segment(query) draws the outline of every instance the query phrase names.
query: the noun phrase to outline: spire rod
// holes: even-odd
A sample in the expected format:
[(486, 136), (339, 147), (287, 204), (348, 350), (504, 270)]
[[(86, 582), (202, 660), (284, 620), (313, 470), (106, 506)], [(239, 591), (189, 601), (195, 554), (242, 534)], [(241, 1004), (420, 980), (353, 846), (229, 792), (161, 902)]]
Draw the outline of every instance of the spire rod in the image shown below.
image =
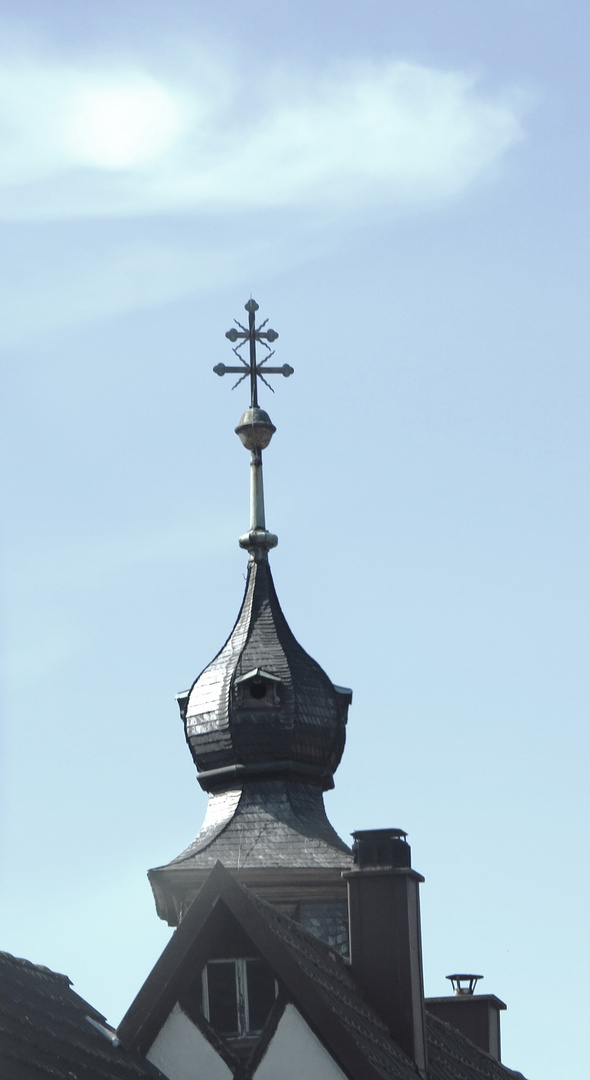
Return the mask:
[[(272, 374), (281, 374), (287, 378), (295, 371), (288, 363), (280, 367), (267, 366), (267, 362), (275, 354), (270, 345), (278, 338), (278, 333), (270, 328), (265, 330), (268, 319), (256, 327), (255, 316), (259, 306), (251, 297), (244, 307), (248, 314), (248, 328), (234, 320), (238, 329), (233, 328), (226, 332), (226, 338), (234, 344), (233, 351), (241, 366), (227, 366), (221, 362), (212, 369), (219, 377), (229, 373), (240, 375), (232, 390), (249, 376), (251, 405), (243, 414), (235, 430), (245, 447), (251, 451), (250, 516), (250, 529), (239, 540), (239, 545), (249, 551), (251, 560), (258, 561), (267, 558), (267, 552), (278, 544), (278, 538), (266, 530), (263, 485), (262, 452), (269, 444), (276, 429), (267, 413), (258, 406), (258, 382), (259, 378), (273, 393), (273, 388), (264, 376)], [(267, 355), (259, 361), (256, 354), (257, 342), (267, 348)], [(239, 352), (247, 342), (249, 346), (248, 362)]]

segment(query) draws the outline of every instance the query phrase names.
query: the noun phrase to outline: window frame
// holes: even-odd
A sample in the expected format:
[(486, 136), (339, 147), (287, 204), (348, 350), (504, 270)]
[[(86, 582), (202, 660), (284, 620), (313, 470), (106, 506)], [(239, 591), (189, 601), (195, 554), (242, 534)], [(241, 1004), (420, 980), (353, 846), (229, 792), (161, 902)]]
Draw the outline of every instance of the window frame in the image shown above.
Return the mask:
[[(265, 963), (261, 957), (248, 956), (246, 957), (220, 957), (209, 960), (204, 966), (201, 974), (202, 1008), (203, 1014), (209, 1023), (211, 1023), (210, 1014), (208, 975), (208, 968), (213, 965), (226, 964), (233, 964), (235, 982), (237, 1030), (232, 1032), (214, 1030), (222, 1037), (230, 1039), (239, 1039), (259, 1037), (264, 1028), (250, 1029), (250, 1010), (248, 988), (248, 970), (247, 966), (249, 962)], [(278, 981), (273, 976), (274, 988), (274, 1001), (276, 1001), (279, 992)]]

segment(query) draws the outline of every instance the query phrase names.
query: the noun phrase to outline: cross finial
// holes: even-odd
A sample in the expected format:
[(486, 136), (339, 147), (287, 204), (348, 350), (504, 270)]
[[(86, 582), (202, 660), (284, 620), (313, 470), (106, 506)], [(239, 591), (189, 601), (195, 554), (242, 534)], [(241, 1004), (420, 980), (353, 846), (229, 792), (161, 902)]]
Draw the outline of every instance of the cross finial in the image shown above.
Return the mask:
[[(256, 327), (255, 314), (260, 306), (251, 298), (245, 305), (245, 309), (248, 313), (248, 328), (234, 320), (239, 329), (233, 328), (227, 331), (225, 336), (233, 343), (240, 341), (239, 345), (234, 345), (233, 351), (242, 366), (228, 366), (220, 362), (212, 370), (221, 377), (229, 372), (241, 376), (231, 389), (235, 389), (246, 377), (250, 375), (251, 399), (251, 407), (258, 407), (257, 379), (260, 379), (274, 393), (273, 387), (267, 381), (264, 375), (281, 374), (288, 378), (295, 370), (287, 363), (280, 367), (266, 366), (268, 360), (275, 354), (270, 345), (278, 338), (278, 333), (270, 328), (265, 330), (268, 319)], [(257, 361), (256, 348), (257, 341), (269, 351), (261, 361)], [(249, 362), (242, 356), (240, 351), (246, 343), (249, 343)]]

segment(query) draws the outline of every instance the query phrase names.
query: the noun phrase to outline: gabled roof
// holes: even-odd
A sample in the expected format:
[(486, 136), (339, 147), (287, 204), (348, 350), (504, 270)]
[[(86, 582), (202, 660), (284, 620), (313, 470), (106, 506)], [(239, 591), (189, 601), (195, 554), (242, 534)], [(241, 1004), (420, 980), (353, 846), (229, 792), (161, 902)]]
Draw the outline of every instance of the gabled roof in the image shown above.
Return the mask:
[(66, 1078), (80, 1080), (162, 1080), (162, 1074), (148, 1062), (121, 1047), (113, 1030), (102, 1015), (73, 991), (68, 977), (0, 951), (0, 1074), (3, 1080), (42, 1080)]
[[(210, 935), (216, 920), (234, 920), (275, 973), (285, 997), (291, 1001), (350, 1080), (417, 1080), (416, 1066), (391, 1038), (385, 1024), (369, 1005), (353, 978), (347, 962), (285, 915), (243, 887), (218, 862), (118, 1028), (122, 1044), (145, 1054), (174, 1006), (211, 955)], [(512, 1080), (519, 1075), (509, 1071), (443, 1022), (429, 1017), (431, 1064), (428, 1069), (431, 1080)]]
[(118, 1033), (124, 1046), (146, 1053), (170, 1012), (208, 958), (208, 939), (214, 919), (223, 911), (237, 922), (259, 953), (271, 967), (287, 995), (347, 1075), (356, 1080), (417, 1080), (414, 1065), (388, 1035), (386, 1027), (361, 996), (345, 964), (339, 956), (293, 921), (237, 883), (219, 862), (188, 911), (120, 1025)]

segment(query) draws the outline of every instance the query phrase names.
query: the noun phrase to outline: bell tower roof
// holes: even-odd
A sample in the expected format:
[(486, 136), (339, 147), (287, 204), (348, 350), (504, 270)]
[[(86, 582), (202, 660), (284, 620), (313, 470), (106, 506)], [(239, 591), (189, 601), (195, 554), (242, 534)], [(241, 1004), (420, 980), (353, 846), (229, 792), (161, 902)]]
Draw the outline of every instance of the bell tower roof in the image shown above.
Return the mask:
[[(271, 389), (268, 375), (291, 376), (293, 368), (269, 366), (277, 333), (264, 322), (256, 326), (257, 303), (251, 299), (247, 302), (248, 326), (239, 323), (226, 334), (240, 365), (217, 364), (216, 375), (239, 374), (235, 387), (249, 377), (250, 403), (235, 430), (250, 455), (250, 527), (238, 542), (249, 554), (247, 585), (237, 620), (226, 643), (178, 701), (187, 739), (201, 786), (209, 792), (209, 806), (202, 830), (185, 851), (166, 866), (149, 871), (159, 914), (175, 926), (204, 879), (204, 875), (217, 859), (241, 873), (255, 875), (255, 891), (283, 902), (298, 903), (307, 895), (341, 898), (340, 872), (350, 866), (350, 851), (329, 823), (324, 810), (323, 791), (333, 786), (333, 776), (342, 756), (351, 691), (333, 684), (319, 664), (306, 653), (294, 636), (280, 607), (267, 556), (278, 540), (266, 527), (261, 456), (277, 430), (258, 402), (258, 381)], [(259, 360), (256, 346), (263, 346), (268, 354)], [(241, 353), (248, 345), (248, 360)]]
[(250, 562), (244, 600), (234, 628), (224, 647), (196, 680), (182, 705), (187, 741), (197, 767), (199, 781), (206, 790), (218, 791), (234, 786), (237, 779), (285, 776), (319, 785), (323, 789), (333, 786), (332, 778), (344, 748), (346, 715), (352, 692), (334, 686), (322, 668), (297, 642), (281, 609), (267, 559)]

